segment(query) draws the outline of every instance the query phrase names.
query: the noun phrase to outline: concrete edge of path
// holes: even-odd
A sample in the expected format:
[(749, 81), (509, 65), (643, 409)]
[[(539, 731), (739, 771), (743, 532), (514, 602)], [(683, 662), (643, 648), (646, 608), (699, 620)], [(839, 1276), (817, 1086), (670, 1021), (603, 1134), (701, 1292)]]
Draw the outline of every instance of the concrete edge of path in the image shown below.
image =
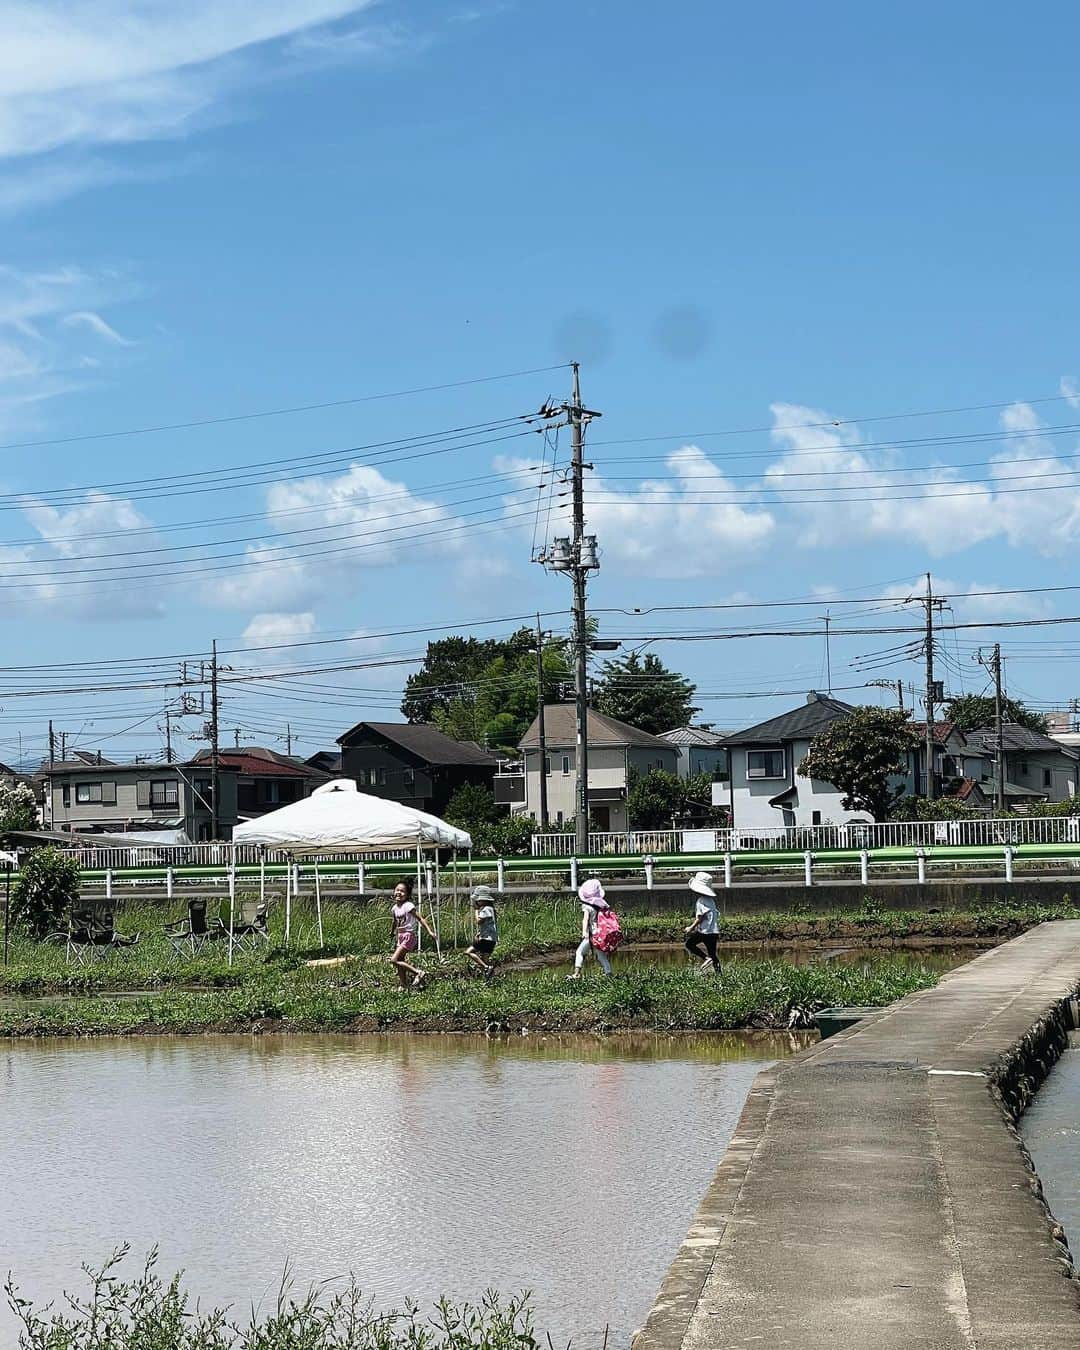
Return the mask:
[[(1042, 1234), (1033, 1244), (1032, 1263), (1044, 1271), (1053, 1266), (1062, 1275), (1052, 1299), (1058, 1310), (1039, 1345), (1080, 1346), (1080, 1289), (1065, 1235), (1046, 1204), (1040, 1181), (1015, 1123), (1056, 1060), (1076, 1015), (1075, 1000), (1080, 989), (1080, 945), (1074, 944), (1063, 961), (1049, 960), (1038, 972), (1038, 980), (997, 1001), (987, 1016), (947, 1047), (919, 1044), (910, 1067), (924, 1073), (936, 1113), (945, 1112), (936, 1126), (946, 1187), (962, 1192), (966, 1182), (976, 1182), (983, 1195), (1000, 1185), (1001, 1219), (1010, 1204), (1038, 1217), (1027, 1219), (1028, 1229)], [(934, 989), (919, 991), (841, 1033), (757, 1074), (729, 1145), (664, 1280), (644, 1325), (634, 1338), (634, 1350), (677, 1350), (685, 1343), (730, 1224), (735, 1216), (765, 1136), (783, 1075), (812, 1067), (816, 1061), (840, 1061), (894, 1045), (897, 1055), (905, 1054), (905, 1026), (920, 1004), (945, 996), (963, 970), (976, 979), (983, 963), (993, 963), (995, 952), (990, 952), (944, 977)], [(1012, 1318), (998, 1297), (1011, 1293), (999, 1278), (996, 1284), (977, 1279), (972, 1291), (981, 1307), (968, 1307), (963, 1314), (974, 1334), (968, 1345), (996, 1344)], [(993, 1132), (986, 1138), (999, 1170), (990, 1173), (969, 1156), (963, 1136), (949, 1128), (948, 1116), (958, 1108)], [(978, 1230), (953, 1232), (962, 1264), (981, 1243)], [(1060, 922), (1039, 926), (1044, 930), (1060, 927)], [(961, 1203), (960, 1228), (966, 1217)], [(1068, 1324), (1075, 1313), (1075, 1331)]]

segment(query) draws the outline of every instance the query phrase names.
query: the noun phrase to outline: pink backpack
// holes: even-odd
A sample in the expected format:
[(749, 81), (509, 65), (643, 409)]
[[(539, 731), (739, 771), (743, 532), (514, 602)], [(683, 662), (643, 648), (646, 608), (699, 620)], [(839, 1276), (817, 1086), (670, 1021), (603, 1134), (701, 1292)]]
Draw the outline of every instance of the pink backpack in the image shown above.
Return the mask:
[(623, 938), (623, 934), (618, 917), (614, 910), (609, 907), (598, 911), (591, 941), (594, 948), (607, 954), (613, 953), (617, 949)]

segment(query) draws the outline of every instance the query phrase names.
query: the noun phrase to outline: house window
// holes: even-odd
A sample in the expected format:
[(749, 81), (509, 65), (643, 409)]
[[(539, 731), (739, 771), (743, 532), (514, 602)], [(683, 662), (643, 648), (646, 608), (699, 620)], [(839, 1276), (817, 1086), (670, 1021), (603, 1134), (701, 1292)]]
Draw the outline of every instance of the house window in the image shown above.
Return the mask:
[(62, 796), (63, 806), (68, 809), (71, 805), (71, 784), (66, 782), (62, 786)]
[[(95, 783), (82, 783), (76, 784), (76, 804), (116, 804), (116, 787), (115, 782), (97, 782)], [(66, 806), (70, 801), (65, 801)]]
[(403, 771), (403, 785), (404, 791), (411, 794), (415, 791), (415, 770), (408, 768)]
[(562, 757), (562, 774), (565, 776), (569, 776), (571, 769), (571, 759), (569, 755), (565, 754)]
[(266, 803), (271, 804), (279, 803), (281, 799), (280, 792), (280, 782), (273, 780), (269, 780), (264, 783), (264, 799)]
[(178, 807), (178, 784), (176, 780), (152, 780), (150, 784), (150, 804), (151, 808)]
[(747, 752), (747, 779), (776, 779), (783, 778), (785, 773), (785, 751), (781, 749), (769, 749), (765, 750), (751, 750)]
[(1043, 769), (1043, 786), (1049, 788), (1052, 784), (1052, 774), (1050, 769)]
[(551, 761), (551, 757), (545, 754), (543, 771), (545, 776), (550, 776), (552, 772)]
[(821, 823), (821, 814), (820, 810), (814, 810), (812, 813), (811, 824), (818, 827)]

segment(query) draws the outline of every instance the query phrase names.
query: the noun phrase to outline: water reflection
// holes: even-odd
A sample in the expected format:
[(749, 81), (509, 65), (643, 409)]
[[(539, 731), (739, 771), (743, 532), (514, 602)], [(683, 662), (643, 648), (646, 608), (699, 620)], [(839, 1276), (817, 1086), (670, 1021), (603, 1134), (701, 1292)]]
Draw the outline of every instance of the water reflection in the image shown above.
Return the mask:
[[(534, 1290), (540, 1326), (564, 1343), (597, 1345), (607, 1320), (613, 1344), (624, 1344), (643, 1316), (725, 1146), (757, 1069), (801, 1044), (787, 1035), (665, 1036), (644, 1033), (620, 1038), (294, 1037), (59, 1041), (9, 1044), (0, 1051), (0, 1076), (6, 1109), (0, 1151), (6, 1193), (0, 1212), (0, 1252), (30, 1293), (51, 1297), (75, 1282), (79, 1264), (128, 1239), (138, 1252), (160, 1242), (164, 1269), (186, 1268), (192, 1289), (205, 1298), (240, 1305), (271, 1298), (289, 1257), (299, 1284), (354, 1270), (366, 1290), (385, 1304), (440, 1296), (478, 1297), (486, 1287)], [(5, 1344), (14, 1342), (11, 1320), (0, 1323)]]

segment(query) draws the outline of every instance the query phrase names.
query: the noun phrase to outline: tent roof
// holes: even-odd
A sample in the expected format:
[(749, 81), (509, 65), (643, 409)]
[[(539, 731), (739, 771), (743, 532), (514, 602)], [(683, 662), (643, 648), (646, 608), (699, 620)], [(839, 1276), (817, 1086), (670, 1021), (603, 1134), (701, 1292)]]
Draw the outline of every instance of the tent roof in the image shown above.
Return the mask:
[(310, 796), (234, 828), (233, 839), (236, 843), (261, 844), (297, 853), (356, 852), (423, 847), (471, 848), (470, 834), (431, 815), (393, 801), (359, 792), (351, 779), (335, 779), (315, 790)]

